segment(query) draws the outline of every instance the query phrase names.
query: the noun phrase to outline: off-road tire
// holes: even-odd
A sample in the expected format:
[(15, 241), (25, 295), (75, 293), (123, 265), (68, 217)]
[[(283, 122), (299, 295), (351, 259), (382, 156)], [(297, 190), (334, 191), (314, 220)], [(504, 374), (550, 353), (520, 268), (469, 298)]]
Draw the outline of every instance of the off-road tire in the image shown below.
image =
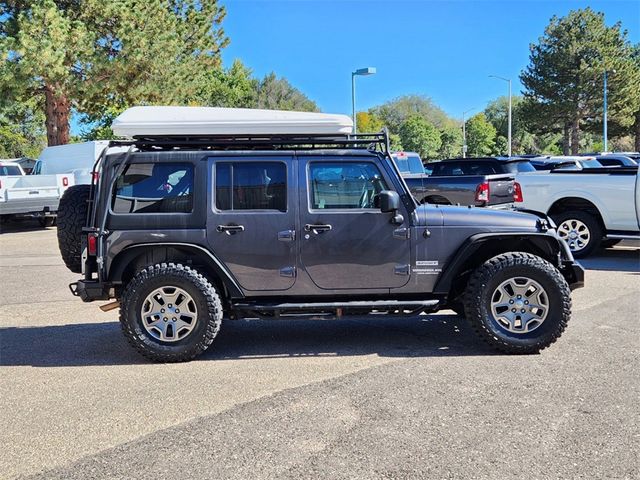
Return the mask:
[[(191, 360), (202, 353), (212, 344), (220, 329), (223, 315), (223, 310), (219, 294), (207, 278), (192, 268), (179, 264), (163, 263), (147, 267), (139, 272), (126, 286), (120, 302), (120, 321), (123, 332), (130, 344), (142, 355), (156, 362), (182, 362)], [(163, 342), (152, 337), (142, 325), (141, 310), (142, 304), (150, 293), (163, 286), (176, 286), (188, 292), (196, 303), (198, 314), (195, 329), (182, 339), (174, 342)]]
[(584, 248), (578, 251), (572, 251), (573, 256), (576, 258), (583, 258), (588, 256), (599, 247), (603, 237), (603, 230), (598, 220), (592, 215), (588, 213), (580, 211), (566, 211), (552, 216), (552, 218), (558, 227), (565, 221), (573, 219), (577, 220), (585, 224), (589, 231), (590, 235), (590, 240)]
[(59, 249), (63, 260), (68, 269), (75, 273), (81, 273), (82, 266), (81, 261), (82, 249), (81, 245), (82, 229), (86, 224), (88, 212), (88, 202), (91, 186), (89, 185), (75, 185), (68, 188), (63, 195), (60, 201), (57, 214), (57, 233)]
[[(488, 260), (473, 272), (468, 282), (463, 298), (467, 318), (480, 337), (499, 351), (511, 354), (529, 354), (536, 353), (554, 343), (563, 333), (571, 316), (571, 305), (570, 288), (563, 276), (551, 263), (537, 256), (524, 252), (512, 252), (499, 255)], [(539, 283), (546, 292), (549, 302), (549, 310), (546, 318), (540, 326), (527, 333), (512, 333), (502, 327), (496, 320), (491, 312), (490, 303), (494, 291), (503, 281), (514, 277), (527, 277)]]

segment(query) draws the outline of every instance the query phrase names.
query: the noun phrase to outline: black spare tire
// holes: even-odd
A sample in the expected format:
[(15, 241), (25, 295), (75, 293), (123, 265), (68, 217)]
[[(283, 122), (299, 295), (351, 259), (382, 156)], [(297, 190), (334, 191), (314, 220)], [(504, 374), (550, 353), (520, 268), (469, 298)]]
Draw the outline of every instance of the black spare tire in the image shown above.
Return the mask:
[(63, 195), (60, 201), (57, 216), (57, 233), (59, 248), (64, 262), (68, 269), (75, 273), (81, 273), (81, 257), (82, 253), (81, 241), (82, 229), (86, 224), (88, 212), (88, 202), (91, 186), (89, 185), (75, 185), (68, 188)]

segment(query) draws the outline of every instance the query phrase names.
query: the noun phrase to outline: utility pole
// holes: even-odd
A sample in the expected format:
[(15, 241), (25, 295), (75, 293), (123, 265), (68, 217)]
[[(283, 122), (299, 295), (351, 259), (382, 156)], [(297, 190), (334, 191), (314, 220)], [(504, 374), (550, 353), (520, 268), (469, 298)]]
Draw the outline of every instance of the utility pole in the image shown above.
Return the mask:
[[(512, 155), (512, 84), (511, 79), (509, 79), (495, 75), (489, 75), (489, 77), (496, 78), (508, 82), (509, 88), (509, 95), (508, 118), (508, 156), (511, 157)], [(605, 86), (606, 84), (606, 71), (605, 73)], [(604, 104), (606, 105), (606, 99)], [(606, 112), (606, 106), (605, 110)]]
[(462, 113), (462, 117), (463, 137), (462, 158), (466, 158), (467, 147), (466, 138), (466, 128), (465, 115), (470, 112), (474, 110), (474, 108), (472, 108)]
[(355, 97), (355, 76), (365, 76), (372, 75), (376, 73), (376, 67), (367, 67), (358, 69), (351, 73), (352, 85), (352, 114), (353, 130), (353, 134), (357, 134), (356, 102)]

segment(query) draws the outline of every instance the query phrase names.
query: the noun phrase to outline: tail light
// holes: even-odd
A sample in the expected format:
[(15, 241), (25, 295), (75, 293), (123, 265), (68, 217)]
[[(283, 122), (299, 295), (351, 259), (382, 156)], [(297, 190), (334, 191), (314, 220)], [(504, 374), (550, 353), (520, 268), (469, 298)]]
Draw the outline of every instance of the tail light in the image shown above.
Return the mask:
[(68, 177), (63, 177), (62, 180), (62, 184), (65, 188), (66, 187), (70, 184), (69, 183)]
[(87, 238), (87, 251), (88, 255), (94, 256), (97, 255), (97, 235), (95, 234), (89, 234)]
[(514, 202), (523, 202), (523, 195), (521, 186), (518, 182), (514, 182), (514, 193), (513, 198)]
[(92, 179), (94, 183), (97, 183), (99, 179), (99, 175), (98, 171), (93, 171), (92, 174)]
[(483, 182), (485, 183), (482, 183), (477, 186), (475, 198), (476, 202), (480, 202), (485, 203), (489, 201), (490, 194), (490, 190), (489, 183), (487, 182)]

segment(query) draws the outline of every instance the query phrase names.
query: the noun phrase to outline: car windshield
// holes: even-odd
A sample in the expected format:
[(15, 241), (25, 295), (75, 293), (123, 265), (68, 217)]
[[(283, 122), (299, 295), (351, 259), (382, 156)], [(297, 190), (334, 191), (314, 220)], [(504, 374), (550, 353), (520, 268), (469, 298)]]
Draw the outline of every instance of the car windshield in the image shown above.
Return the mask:
[(515, 162), (505, 162), (505, 168), (507, 172), (511, 173), (532, 172), (537, 170), (529, 161), (517, 161)]

